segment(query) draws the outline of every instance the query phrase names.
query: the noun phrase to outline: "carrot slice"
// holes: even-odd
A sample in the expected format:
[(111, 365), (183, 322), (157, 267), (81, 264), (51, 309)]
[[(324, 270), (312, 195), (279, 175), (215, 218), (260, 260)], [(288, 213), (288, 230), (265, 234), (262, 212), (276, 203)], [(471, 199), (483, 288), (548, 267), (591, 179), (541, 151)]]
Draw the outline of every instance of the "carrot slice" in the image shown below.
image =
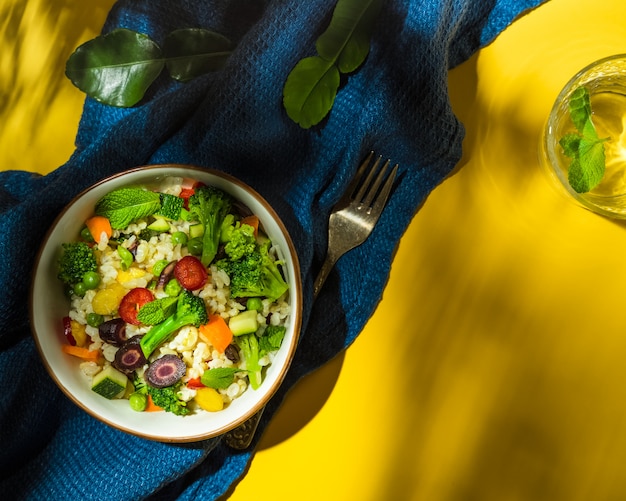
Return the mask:
[(97, 350), (89, 350), (88, 348), (66, 344), (62, 344), (61, 347), (63, 352), (88, 361), (92, 361), (96, 362), (100, 357), (100, 352)]
[(201, 337), (205, 337), (208, 341), (218, 352), (223, 353), (228, 346), (232, 342), (233, 336), (232, 332), (222, 317), (218, 314), (211, 314), (207, 323), (199, 327), (199, 332)]
[(246, 224), (254, 228), (254, 237), (258, 236), (259, 223), (259, 219), (258, 216), (254, 215), (250, 215), (245, 217), (241, 219), (241, 224)]
[(147, 395), (147, 404), (145, 409), (144, 412), (153, 412), (162, 411), (165, 410), (161, 407), (155, 404), (150, 395)]
[(103, 232), (108, 240), (112, 236), (112, 228), (109, 219), (103, 216), (93, 216), (85, 222), (86, 226), (95, 242), (100, 242)]

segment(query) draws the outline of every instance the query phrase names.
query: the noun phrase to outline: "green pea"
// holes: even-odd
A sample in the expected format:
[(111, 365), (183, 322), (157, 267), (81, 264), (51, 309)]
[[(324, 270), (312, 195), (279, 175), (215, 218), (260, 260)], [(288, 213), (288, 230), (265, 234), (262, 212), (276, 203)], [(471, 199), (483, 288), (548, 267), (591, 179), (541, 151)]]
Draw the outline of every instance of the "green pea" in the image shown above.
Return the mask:
[(202, 239), (198, 237), (196, 237), (188, 240), (187, 245), (188, 250), (191, 255), (198, 256), (202, 254), (202, 250), (203, 246)]
[(182, 287), (178, 281), (178, 280), (174, 278), (169, 281), (168, 282), (165, 286), (164, 291), (167, 295), (171, 297), (175, 297), (176, 296), (182, 292)]
[(73, 286), (73, 293), (76, 295), (81, 297), (85, 295), (87, 289), (86, 285), (82, 282), (79, 282)]
[(97, 288), (100, 283), (101, 279), (100, 275), (94, 271), (84, 273), (82, 282), (84, 285), (86, 290), (94, 289)]
[(103, 321), (104, 320), (102, 315), (93, 312), (87, 314), (86, 319), (88, 325), (97, 328)]
[(261, 311), (263, 308), (262, 300), (260, 298), (252, 297), (254, 298), (249, 298), (246, 303), (246, 306), (247, 310), (252, 310)]
[(169, 261), (165, 260), (159, 260), (153, 265), (152, 270), (152, 274), (157, 277), (160, 276), (162, 272), (169, 263)]
[(186, 245), (188, 241), (188, 237), (187, 234), (181, 231), (177, 231), (173, 233), (172, 232), (171, 238), (172, 244), (177, 245), (177, 244)]
[(147, 403), (147, 397), (145, 394), (134, 392), (129, 397), (129, 402), (131, 409), (138, 412), (142, 412), (146, 409)]

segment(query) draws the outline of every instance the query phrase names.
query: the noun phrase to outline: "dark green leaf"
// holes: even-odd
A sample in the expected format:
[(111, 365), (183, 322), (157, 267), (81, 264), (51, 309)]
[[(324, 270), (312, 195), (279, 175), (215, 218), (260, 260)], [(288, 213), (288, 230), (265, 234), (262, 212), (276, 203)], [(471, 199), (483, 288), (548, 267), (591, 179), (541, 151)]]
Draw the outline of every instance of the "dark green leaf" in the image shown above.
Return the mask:
[(73, 84), (88, 95), (103, 103), (115, 106), (126, 107), (134, 105), (141, 100), (147, 89), (161, 72), (164, 66), (161, 50), (157, 44), (146, 35), (126, 29), (120, 28), (98, 37), (78, 47), (68, 60), (66, 66), (66, 74)]
[(163, 50), (166, 61), (166, 66), (172, 78), (181, 81), (188, 81), (205, 73), (222, 68), (231, 52), (231, 42), (226, 37), (214, 32), (202, 29), (191, 28), (177, 30), (169, 34), (165, 40)]
[(317, 124), (327, 115), (333, 104), (340, 81), (340, 75), (338, 69), (333, 63), (319, 57), (314, 56), (300, 60), (290, 73), (285, 84), (283, 92), (283, 103), (289, 117), (305, 129)]
[(383, 0), (338, 0), (330, 23), (327, 29), (318, 39), (316, 43), (316, 49), (319, 55), (326, 60), (336, 62), (341, 73), (349, 73), (355, 71), (364, 61), (370, 49), (370, 37)]

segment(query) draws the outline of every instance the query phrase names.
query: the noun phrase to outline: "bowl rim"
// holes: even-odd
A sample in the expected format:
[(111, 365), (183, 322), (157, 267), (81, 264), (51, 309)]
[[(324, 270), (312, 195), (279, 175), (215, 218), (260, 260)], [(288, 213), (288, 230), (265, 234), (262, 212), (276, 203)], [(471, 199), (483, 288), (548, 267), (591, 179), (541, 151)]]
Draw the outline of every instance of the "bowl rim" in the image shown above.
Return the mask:
[[(212, 168), (190, 164), (170, 163), (147, 164), (113, 174), (94, 183), (79, 192), (60, 210), (43, 237), (34, 261), (29, 294), (29, 314), (30, 330), (40, 358), (46, 370), (57, 386), (73, 403), (93, 417), (114, 428), (139, 437), (156, 441), (174, 443), (196, 442), (220, 436), (239, 426), (265, 407), (281, 386), (293, 361), (301, 332), (303, 295), (300, 263), (292, 238), (283, 221), (266, 199), (248, 184), (228, 173)], [(227, 424), (207, 432), (199, 433), (161, 436), (157, 433), (142, 432), (129, 426), (114, 422), (83, 403), (59, 378), (46, 355), (40, 336), (51, 334), (37, 332), (37, 323), (35, 315), (38, 271), (42, 262), (44, 253), (53, 234), (70, 209), (84, 197), (97, 188), (127, 176), (154, 173), (154, 177), (176, 175), (171, 171), (184, 171), (192, 176), (196, 174), (201, 177), (219, 179), (244, 191), (252, 197), (267, 213), (279, 230), (287, 245), (287, 249), (282, 250), (290, 256), (291, 270), (290, 274), (291, 304), (290, 314), (293, 331), (284, 363), (279, 367), (279, 371), (256, 404)]]

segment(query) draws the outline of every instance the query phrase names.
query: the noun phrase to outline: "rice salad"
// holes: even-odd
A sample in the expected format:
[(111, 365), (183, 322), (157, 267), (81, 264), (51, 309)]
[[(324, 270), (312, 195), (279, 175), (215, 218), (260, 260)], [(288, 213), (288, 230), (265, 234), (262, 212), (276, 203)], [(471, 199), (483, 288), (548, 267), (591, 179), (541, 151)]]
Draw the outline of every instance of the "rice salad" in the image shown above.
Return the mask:
[(269, 240), (259, 219), (240, 203), (219, 189), (186, 178), (166, 177), (155, 186), (127, 187), (114, 190), (99, 200), (78, 239), (64, 244), (59, 261), (59, 277), (70, 299), (70, 310), (63, 320), (64, 352), (79, 358), (81, 371), (92, 390), (108, 399), (128, 399), (130, 407), (137, 411), (165, 410), (181, 416), (206, 411), (220, 411), (245, 392), (261, 386), (264, 371), (270, 364), (282, 341), (290, 311), (280, 249)]

